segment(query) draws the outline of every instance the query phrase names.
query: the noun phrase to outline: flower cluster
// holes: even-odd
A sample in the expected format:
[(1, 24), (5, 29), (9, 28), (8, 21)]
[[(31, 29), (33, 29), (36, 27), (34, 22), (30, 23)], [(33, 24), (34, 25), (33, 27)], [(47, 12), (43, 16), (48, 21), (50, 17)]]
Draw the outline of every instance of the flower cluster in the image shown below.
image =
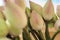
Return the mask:
[[(54, 7), (52, 1), (53, 0), (48, 0), (45, 5), (46, 6), (42, 7), (39, 5), (31, 1), (29, 1), (30, 5), (30, 10), (27, 6), (26, 8), (25, 0), (6, 0), (4, 1), (5, 3), (5, 7), (4, 5), (3, 10), (0, 10), (0, 40), (20, 40), (19, 34), (20, 35), (24, 36), (23, 37), (22, 36), (23, 40), (32, 40), (31, 36), (32, 38), (32, 35), (34, 39), (37, 40), (46, 40), (44, 39), (48, 40), (52, 40), (56, 37), (54, 36), (52, 38), (50, 37), (48, 27), (57, 27), (55, 28), (59, 29), (60, 25), (59, 22), (60, 24), (60, 19), (57, 18), (60, 17), (60, 6), (57, 7), (57, 16), (54, 11)], [(42, 31), (44, 28), (45, 30), (44, 29), (45, 34), (44, 35)], [(60, 32), (59, 30), (58, 29), (58, 33)], [(8, 23), (5, 22), (8, 21)], [(56, 36), (57, 33), (55, 34)], [(0, 9), (1, 9), (1, 8), (0, 7)], [(30, 34), (31, 34), (31, 35), (30, 36)], [(45, 38), (44, 36), (45, 35)], [(26, 36), (27, 36), (27, 37), (26, 38)]]

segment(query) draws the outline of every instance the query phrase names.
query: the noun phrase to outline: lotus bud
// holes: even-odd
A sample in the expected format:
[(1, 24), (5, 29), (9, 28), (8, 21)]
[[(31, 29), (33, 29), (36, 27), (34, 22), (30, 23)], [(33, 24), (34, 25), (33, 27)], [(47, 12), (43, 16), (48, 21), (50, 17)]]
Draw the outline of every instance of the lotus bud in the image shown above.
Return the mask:
[(14, 0), (17, 5), (18, 5), (25, 10), (26, 6), (25, 4), (25, 0)]
[(58, 5), (57, 8), (57, 14), (59, 18), (60, 16), (60, 5)]
[(34, 30), (41, 30), (44, 26), (45, 25), (43, 20), (41, 16), (34, 10), (32, 10), (31, 17), (30, 16), (30, 21), (31, 25)]
[(43, 9), (43, 14), (42, 14), (44, 19), (47, 20), (51, 20), (54, 16), (54, 7), (52, 3), (52, 0), (48, 0)]
[(59, 19), (55, 22), (54, 27), (56, 27), (58, 30), (60, 27), (60, 19)]
[(15, 33), (14, 35), (16, 35), (16, 32), (19, 32), (17, 33), (19, 36), (19, 34), (22, 28), (23, 29), (27, 24), (27, 18), (24, 10), (13, 2), (9, 0), (7, 0), (5, 9), (4, 13), (9, 22), (11, 26), (10, 29), (11, 27), (11, 31)]
[(3, 37), (5, 37), (8, 33), (8, 27), (4, 20), (5, 19), (0, 18), (0, 38)]
[(2, 38), (0, 38), (0, 40), (11, 40), (11, 39), (4, 37)]
[(41, 16), (42, 14), (42, 7), (39, 5), (31, 1), (30, 2), (30, 7), (31, 9), (37, 11)]
[[(26, 9), (25, 0), (9, 0), (13, 2), (20, 7), (25, 10)], [(6, 2), (7, 0), (4, 1)]]

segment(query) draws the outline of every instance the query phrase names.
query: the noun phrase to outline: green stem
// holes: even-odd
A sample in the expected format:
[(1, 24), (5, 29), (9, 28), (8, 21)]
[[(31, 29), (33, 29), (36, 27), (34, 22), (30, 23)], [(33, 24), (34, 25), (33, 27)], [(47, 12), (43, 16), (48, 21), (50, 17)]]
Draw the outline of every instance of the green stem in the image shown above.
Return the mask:
[(46, 39), (47, 40), (51, 40), (48, 28), (48, 23), (49, 22), (45, 21), (46, 25), (45, 35)]
[(40, 37), (41, 35), (42, 40), (45, 40), (43, 34), (41, 30), (38, 31), (39, 35)]
[(59, 29), (54, 35), (53, 34), (52, 40), (54, 40), (54, 39), (57, 35), (58, 34), (60, 33)]
[(23, 31), (23, 40), (31, 40), (30, 34), (29, 34), (28, 30), (24, 28)]

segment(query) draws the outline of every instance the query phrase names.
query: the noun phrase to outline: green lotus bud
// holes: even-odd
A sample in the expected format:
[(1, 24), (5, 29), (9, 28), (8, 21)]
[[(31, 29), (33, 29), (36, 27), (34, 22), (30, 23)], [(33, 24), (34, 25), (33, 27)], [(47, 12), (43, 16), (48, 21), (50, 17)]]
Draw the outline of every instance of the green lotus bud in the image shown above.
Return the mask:
[(34, 10), (32, 10), (30, 21), (31, 25), (34, 30), (39, 30), (43, 28), (44, 26), (45, 25), (43, 20), (41, 16)]
[(0, 38), (3, 37), (5, 37), (8, 33), (8, 27), (4, 20), (5, 19), (0, 18)]
[(54, 16), (54, 7), (52, 3), (52, 0), (48, 0), (43, 9), (43, 14), (42, 14), (44, 19), (47, 20), (51, 20)]
[(31, 10), (35, 10), (36, 11), (41, 15), (42, 15), (42, 7), (39, 5), (31, 1), (30, 2), (30, 6)]
[(55, 22), (54, 27), (56, 27), (58, 30), (60, 27), (60, 19), (59, 19)]
[[(8, 0), (6, 3), (6, 5), (4, 13), (9, 22), (11, 26), (12, 27), (10, 27), (13, 33), (13, 30), (15, 34), (14, 34), (15, 36), (17, 31), (19, 36), (19, 34), (21, 29), (23, 29), (27, 24), (27, 18), (24, 10), (13, 2)], [(15, 33), (15, 31), (16, 31), (16, 32)]]
[(0, 38), (0, 40), (11, 40), (11, 39), (4, 37), (2, 38)]
[(25, 0), (14, 0), (17, 5), (18, 5), (25, 10), (26, 6), (25, 4)]
[(57, 14), (59, 18), (60, 16), (60, 5), (58, 5), (57, 8)]

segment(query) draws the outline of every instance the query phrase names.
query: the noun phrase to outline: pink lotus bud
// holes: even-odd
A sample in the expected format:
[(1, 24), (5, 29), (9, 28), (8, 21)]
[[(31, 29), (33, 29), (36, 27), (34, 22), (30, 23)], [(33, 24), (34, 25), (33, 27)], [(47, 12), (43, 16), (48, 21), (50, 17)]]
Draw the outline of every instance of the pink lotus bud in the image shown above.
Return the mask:
[(51, 20), (54, 16), (54, 12), (55, 14), (54, 9), (54, 7), (52, 3), (52, 0), (48, 0), (43, 9), (43, 14), (42, 14), (44, 19), (47, 20)]
[(25, 1), (26, 0), (14, 0), (17, 5), (24, 9), (26, 9), (26, 5), (24, 4), (26, 4)]
[[(7, 0), (7, 2), (6, 2), (6, 6), (4, 11), (4, 13), (11, 26), (12, 26), (10, 27), (12, 32), (13, 31), (14, 32), (14, 35), (17, 35), (18, 34), (21, 32), (19, 30), (23, 29), (27, 25), (27, 17), (26, 17), (25, 11), (22, 8), (17, 5), (13, 2), (9, 0)], [(15, 31), (17, 31), (15, 32)], [(17, 32), (17, 33), (16, 33)]]
[(44, 26), (45, 25), (43, 20), (41, 16), (34, 10), (32, 10), (30, 21), (31, 25), (33, 29), (38, 30), (42, 29)]
[[(25, 10), (26, 9), (26, 5), (25, 0), (9, 0), (12, 1), (13, 2), (20, 7)], [(6, 3), (8, 0), (4, 0)]]
[(42, 15), (42, 7), (39, 5), (31, 1), (30, 2), (30, 7), (31, 9), (36, 11), (37, 12), (41, 15)]

